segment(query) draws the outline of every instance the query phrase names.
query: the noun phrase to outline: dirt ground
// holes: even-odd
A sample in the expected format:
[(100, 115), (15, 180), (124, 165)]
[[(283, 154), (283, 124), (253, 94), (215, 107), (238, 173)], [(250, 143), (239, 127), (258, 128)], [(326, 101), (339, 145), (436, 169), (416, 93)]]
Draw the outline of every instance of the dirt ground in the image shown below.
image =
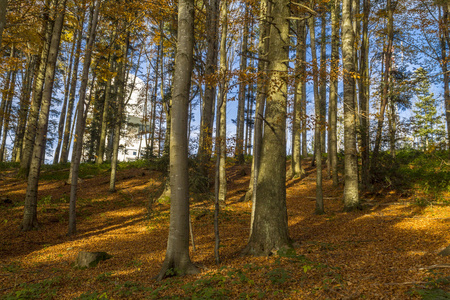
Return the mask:
[[(212, 200), (192, 199), (191, 214), (196, 249), (191, 251), (191, 259), (201, 270), (201, 274), (170, 279), (159, 282), (153, 281), (164, 259), (169, 223), (169, 203), (157, 202), (149, 209), (150, 198), (160, 189), (162, 177), (159, 172), (145, 169), (124, 169), (119, 172), (116, 193), (108, 193), (109, 173), (105, 172), (92, 178), (84, 179), (79, 185), (77, 208), (77, 236), (67, 237), (69, 185), (62, 180), (48, 180), (40, 182), (38, 210), (39, 229), (31, 232), (19, 231), (27, 182), (16, 177), (14, 171), (4, 171), (0, 176), (0, 195), (4, 200), (0, 204), (0, 298), (13, 299), (49, 298), (58, 299), (140, 299), (144, 298), (157, 299), (246, 299), (397, 299), (418, 298), (421, 289), (450, 289), (444, 278), (450, 275), (450, 259), (436, 254), (450, 243), (450, 206), (419, 206), (414, 203), (414, 193), (400, 194), (395, 191), (382, 190), (376, 193), (362, 195), (365, 204), (363, 210), (347, 213), (342, 211), (343, 185), (333, 188), (330, 180), (324, 180), (325, 215), (315, 216), (315, 170), (305, 163), (306, 177), (289, 180), (286, 185), (290, 236), (295, 247), (296, 254), (265, 257), (240, 256), (249, 235), (251, 202), (238, 202), (248, 187), (250, 167), (230, 167), (228, 171), (228, 199), (220, 214), (221, 264), (216, 266), (214, 256), (213, 206)], [(105, 251), (114, 256), (91, 269), (74, 268), (73, 264), (79, 251)]]

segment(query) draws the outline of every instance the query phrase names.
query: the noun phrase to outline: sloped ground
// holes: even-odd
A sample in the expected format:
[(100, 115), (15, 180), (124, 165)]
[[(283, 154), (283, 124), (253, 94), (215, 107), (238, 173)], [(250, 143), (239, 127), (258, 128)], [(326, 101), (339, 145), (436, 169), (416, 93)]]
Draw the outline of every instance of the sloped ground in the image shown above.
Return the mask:
[[(181, 278), (173, 277), (157, 283), (153, 279), (163, 262), (168, 232), (169, 208), (168, 203), (155, 203), (149, 211), (150, 198), (160, 189), (162, 177), (159, 172), (142, 169), (128, 169), (119, 171), (117, 193), (108, 194), (109, 180), (107, 172), (83, 181), (79, 186), (77, 219), (78, 234), (74, 237), (67, 237), (69, 186), (62, 180), (41, 181), (38, 209), (39, 230), (25, 233), (18, 230), (22, 215), (26, 183), (15, 177), (13, 171), (2, 172), (0, 183), (0, 196), (10, 198), (14, 202), (0, 204), (0, 297), (11, 299), (51, 298), (56, 299), (118, 299), (122, 298), (179, 299), (260, 299), (398, 299), (417, 298), (422, 289), (443, 288), (432, 292), (441, 293), (450, 288), (441, 280), (450, 275), (450, 258), (438, 256), (437, 251), (450, 244), (450, 206), (433, 206), (423, 207), (415, 205), (413, 197), (403, 198), (394, 192), (364, 196), (366, 203), (364, 210), (348, 213), (342, 212), (342, 185), (336, 189), (332, 188), (331, 181), (324, 181), (325, 215), (314, 216), (315, 170), (306, 165), (307, 177), (287, 181), (287, 192), (290, 235), (294, 242), (296, 253), (290, 252), (268, 257), (242, 257), (239, 252), (245, 247), (249, 232), (251, 204), (239, 201), (248, 186), (250, 167), (231, 167), (229, 171), (228, 202), (220, 214), (221, 266), (216, 266), (214, 256), (213, 210), (212, 201), (193, 202), (191, 211), (196, 250), (191, 252), (191, 259), (201, 268), (201, 274)], [(114, 257), (91, 269), (77, 269), (72, 266), (79, 251), (106, 251)]]

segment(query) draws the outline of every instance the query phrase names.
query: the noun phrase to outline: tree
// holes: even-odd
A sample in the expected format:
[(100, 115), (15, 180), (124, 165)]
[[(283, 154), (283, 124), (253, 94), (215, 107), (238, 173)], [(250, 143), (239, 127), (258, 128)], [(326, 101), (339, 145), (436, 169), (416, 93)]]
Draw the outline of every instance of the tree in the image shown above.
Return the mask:
[(37, 227), (37, 195), (40, 170), (42, 155), (44, 151), (47, 131), (49, 113), (52, 95), (55, 72), (56, 62), (58, 54), (61, 35), (61, 31), (63, 26), (65, 13), (66, 0), (62, 0), (53, 8), (57, 11), (48, 54), (47, 65), (45, 69), (45, 79), (44, 88), (42, 94), (42, 102), (40, 106), (39, 116), (36, 131), (36, 136), (31, 157), (30, 168), (26, 193), (23, 219), (21, 225), (22, 231), (27, 231)]
[(189, 205), (188, 156), (187, 131), (189, 96), (192, 70), (193, 66), (194, 26), (194, 0), (180, 0), (178, 3), (178, 39), (173, 82), (173, 99), (172, 114), (173, 114), (170, 138), (170, 174), (171, 196), (170, 218), (169, 233), (165, 260), (159, 273), (156, 278), (160, 280), (167, 276), (170, 270), (178, 275), (191, 274), (198, 273), (198, 270), (191, 261), (189, 255)]
[(344, 200), (344, 209), (347, 211), (353, 210), (359, 206), (358, 175), (356, 139), (356, 131), (355, 98), (355, 69), (354, 46), (354, 34), (352, 24), (352, 0), (343, 0), (342, 11), (342, 45), (344, 76), (344, 135), (345, 157), (345, 177)]
[(285, 179), (286, 181), (286, 122), (287, 92), (287, 67), (289, 44), (289, 1), (281, 0), (273, 3), (272, 8), (267, 18), (271, 21), (270, 25), (269, 52), (267, 57), (268, 61), (268, 93), (264, 123), (264, 134), (262, 142), (260, 163), (257, 182), (256, 197), (252, 229), (248, 244), (244, 250), (244, 254), (259, 255), (268, 255), (273, 252), (291, 246), (288, 235)]
[(414, 79), (417, 83), (417, 86), (414, 90), (417, 97), (417, 100), (414, 105), (412, 123), (414, 126), (414, 131), (413, 135), (419, 139), (424, 150), (427, 151), (431, 145), (436, 143), (441, 138), (444, 136), (445, 129), (442, 120), (441, 116), (437, 114), (438, 101), (434, 98), (434, 94), (429, 91), (430, 87), (430, 83), (427, 70), (419, 67), (414, 73)]
[(6, 16), (8, 0), (0, 0), (0, 48), (1, 50), (2, 43), (2, 39), (3, 31), (5, 27), (6, 23)]

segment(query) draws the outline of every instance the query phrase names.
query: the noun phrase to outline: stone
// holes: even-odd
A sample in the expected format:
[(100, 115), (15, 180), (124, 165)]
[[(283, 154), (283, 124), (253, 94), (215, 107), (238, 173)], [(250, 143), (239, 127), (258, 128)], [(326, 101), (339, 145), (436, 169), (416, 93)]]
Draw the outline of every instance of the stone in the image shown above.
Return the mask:
[(438, 255), (445, 256), (450, 256), (450, 246), (448, 246), (437, 254), (440, 254)]
[(108, 259), (112, 257), (112, 256), (105, 252), (87, 252), (83, 251), (79, 253), (78, 252), (77, 260), (76, 258), (75, 266), (81, 268), (89, 268), (94, 267), (101, 261), (103, 261)]

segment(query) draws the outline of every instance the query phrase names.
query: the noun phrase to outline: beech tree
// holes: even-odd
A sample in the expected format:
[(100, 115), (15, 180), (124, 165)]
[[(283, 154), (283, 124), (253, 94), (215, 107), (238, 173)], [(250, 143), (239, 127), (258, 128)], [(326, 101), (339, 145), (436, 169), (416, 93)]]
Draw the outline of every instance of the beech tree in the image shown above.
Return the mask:
[(289, 39), (289, 1), (283, 0), (272, 3), (272, 8), (268, 16), (270, 20), (269, 51), (267, 56), (268, 64), (268, 95), (264, 120), (264, 134), (262, 142), (258, 176), (252, 229), (248, 244), (244, 250), (244, 254), (259, 255), (268, 255), (273, 252), (291, 246), (289, 241), (287, 221), (286, 194), (285, 182), (286, 178), (286, 122), (287, 92), (287, 63), (290, 40)]
[(188, 109), (190, 88), (193, 65), (194, 27), (194, 0), (180, 0), (178, 3), (178, 29), (177, 48), (173, 81), (173, 91), (172, 95), (173, 99), (170, 141), (170, 174), (171, 196), (170, 219), (169, 232), (166, 255), (164, 262), (159, 273), (156, 278), (160, 280), (167, 276), (170, 270), (178, 275), (191, 274), (198, 273), (198, 269), (191, 261), (189, 255), (189, 201), (188, 160), (187, 128), (188, 120)]

